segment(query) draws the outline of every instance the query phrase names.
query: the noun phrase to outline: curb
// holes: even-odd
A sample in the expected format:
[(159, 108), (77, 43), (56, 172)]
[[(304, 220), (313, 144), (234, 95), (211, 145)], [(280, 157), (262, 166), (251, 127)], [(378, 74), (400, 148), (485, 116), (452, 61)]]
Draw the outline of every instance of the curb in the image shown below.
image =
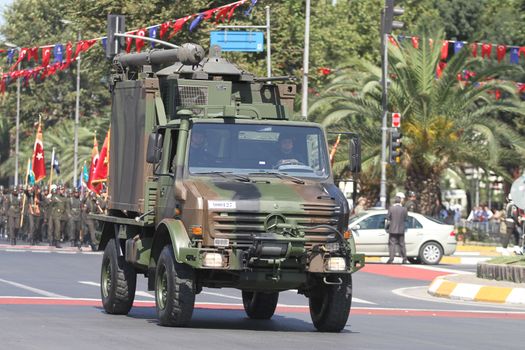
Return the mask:
[[(447, 276), (441, 276), (434, 279), (428, 289), (429, 294), (437, 297), (441, 297), (458, 300), (484, 302), (525, 305), (525, 288), (515, 288), (483, 285), (479, 284), (464, 283), (460, 283), (447, 280)], [(451, 276), (459, 276), (457, 275), (448, 275)]]
[[(467, 256), (469, 257), (449, 256), (444, 256), (439, 264), (462, 265), (477, 265), (478, 263), (488, 261), (493, 257), (475, 257)], [(389, 257), (365, 257), (365, 263), (381, 262), (385, 264)], [(394, 257), (394, 263), (401, 263), (401, 257)]]

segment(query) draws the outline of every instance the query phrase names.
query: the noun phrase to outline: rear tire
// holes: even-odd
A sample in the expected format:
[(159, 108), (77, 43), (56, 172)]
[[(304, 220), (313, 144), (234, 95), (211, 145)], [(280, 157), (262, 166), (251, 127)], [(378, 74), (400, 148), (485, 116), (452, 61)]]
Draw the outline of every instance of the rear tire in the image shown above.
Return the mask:
[(118, 314), (123, 315), (128, 314), (133, 304), (136, 287), (136, 273), (133, 267), (124, 260), (124, 257), (117, 255), (116, 240), (111, 238), (107, 244), (104, 251), (101, 270), (101, 297), (103, 306), (106, 312), (110, 314)]
[(255, 319), (269, 319), (273, 316), (278, 302), (279, 294), (278, 292), (272, 292), (268, 293), (262, 292), (254, 292), (242, 291), (243, 305), (246, 313), (250, 318)]
[(195, 302), (195, 277), (194, 270), (188, 265), (178, 263), (175, 259), (172, 245), (167, 245), (162, 250), (158, 260), (155, 277), (155, 291), (156, 309), (160, 325), (174, 327), (183, 327), (189, 324), (191, 320)]
[(443, 249), (438, 243), (434, 242), (426, 242), (420, 249), (419, 258), (423, 264), (428, 265), (435, 265), (439, 263), (442, 258), (443, 254)]
[[(311, 292), (309, 299), (310, 314), (314, 325), (320, 332), (340, 332), (345, 326), (348, 319), (351, 307), (352, 295), (352, 275), (338, 275), (334, 278), (340, 278), (342, 282), (340, 285), (327, 285), (319, 278), (317, 284)], [(333, 280), (332, 276), (329, 280)]]

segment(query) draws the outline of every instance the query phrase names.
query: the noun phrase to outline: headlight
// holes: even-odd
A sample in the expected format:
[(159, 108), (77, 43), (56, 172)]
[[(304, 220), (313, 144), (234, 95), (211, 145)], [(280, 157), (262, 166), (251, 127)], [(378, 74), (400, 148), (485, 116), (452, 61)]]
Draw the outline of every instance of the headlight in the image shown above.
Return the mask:
[(346, 269), (346, 263), (344, 258), (342, 257), (331, 257), (326, 260), (326, 270), (331, 271), (345, 271)]
[(208, 267), (221, 267), (223, 266), (223, 262), (222, 255), (219, 253), (205, 253), (204, 256), (203, 262), (203, 266)]

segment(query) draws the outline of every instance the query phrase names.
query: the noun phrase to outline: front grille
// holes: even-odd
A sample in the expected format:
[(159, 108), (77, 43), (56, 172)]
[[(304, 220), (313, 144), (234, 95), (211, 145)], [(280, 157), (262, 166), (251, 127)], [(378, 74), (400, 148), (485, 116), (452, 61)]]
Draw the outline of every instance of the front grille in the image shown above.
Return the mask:
[[(264, 225), (264, 221), (270, 212), (255, 212), (243, 211), (231, 212), (225, 211), (213, 213), (213, 223), (211, 229), (212, 236), (218, 238), (227, 238), (235, 242), (239, 246), (248, 246), (252, 244), (252, 235), (260, 236), (265, 232)], [(339, 212), (339, 207), (333, 205), (303, 204), (301, 212), (284, 212), (279, 214), (284, 215), (288, 223), (294, 223), (302, 227), (306, 227), (305, 232), (305, 237), (307, 241), (307, 248), (326, 241), (328, 235), (334, 232), (327, 228), (313, 228), (314, 226), (323, 225), (327, 225), (337, 228)]]

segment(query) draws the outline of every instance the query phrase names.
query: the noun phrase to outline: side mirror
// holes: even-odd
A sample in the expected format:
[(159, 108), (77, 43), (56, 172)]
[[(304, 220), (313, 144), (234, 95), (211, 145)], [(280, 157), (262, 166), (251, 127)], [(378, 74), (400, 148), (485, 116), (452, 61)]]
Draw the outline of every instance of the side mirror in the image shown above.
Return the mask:
[(146, 157), (146, 162), (151, 164), (155, 164), (159, 163), (162, 156), (163, 135), (158, 133), (151, 133), (149, 136), (148, 141)]
[(351, 229), (353, 230), (357, 230), (361, 229), (361, 226), (358, 224), (354, 225)]
[(349, 170), (353, 173), (357, 173), (361, 172), (361, 143), (359, 138), (355, 138), (351, 138), (350, 140), (349, 149), (349, 156), (350, 168)]

